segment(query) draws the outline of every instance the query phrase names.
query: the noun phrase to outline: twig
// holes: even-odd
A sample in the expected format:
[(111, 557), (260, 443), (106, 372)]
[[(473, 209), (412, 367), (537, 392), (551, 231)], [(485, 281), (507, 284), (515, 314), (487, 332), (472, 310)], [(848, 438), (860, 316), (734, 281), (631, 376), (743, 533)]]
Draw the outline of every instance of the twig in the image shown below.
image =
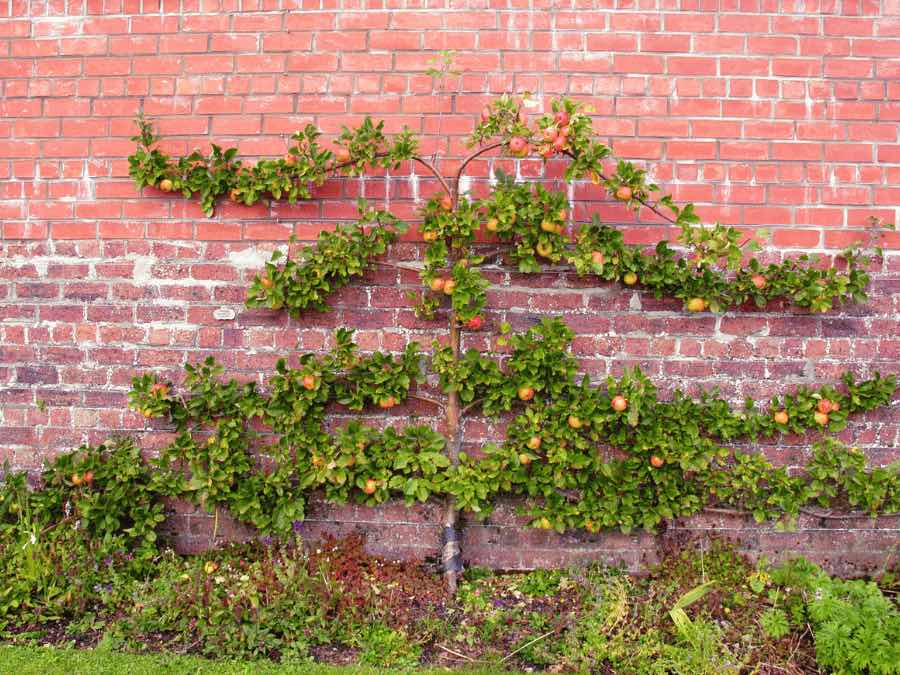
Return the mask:
[(461, 410), (461, 415), (465, 414), (471, 409), (482, 403), (483, 403), (483, 399), (476, 399), (471, 402), (463, 407)]
[(518, 648), (509, 654), (500, 661), (500, 663), (504, 663), (511, 658), (517, 653), (523, 650), (541, 640), (556, 632), (558, 632), (554, 629), (532, 640)]
[(459, 184), (466, 166), (472, 161), (481, 155), (494, 149), (504, 146), (506, 142), (495, 142), (495, 143), (482, 147), (472, 153), (463, 160), (454, 178), (454, 204), (458, 201), (459, 193)]
[(436, 642), (437, 647), (442, 650), (453, 655), (471, 662), (476, 664), (477, 660), (442, 645)]
[(443, 403), (437, 400), (426, 395), (408, 394), (406, 399), (414, 399), (429, 403), (443, 409)]

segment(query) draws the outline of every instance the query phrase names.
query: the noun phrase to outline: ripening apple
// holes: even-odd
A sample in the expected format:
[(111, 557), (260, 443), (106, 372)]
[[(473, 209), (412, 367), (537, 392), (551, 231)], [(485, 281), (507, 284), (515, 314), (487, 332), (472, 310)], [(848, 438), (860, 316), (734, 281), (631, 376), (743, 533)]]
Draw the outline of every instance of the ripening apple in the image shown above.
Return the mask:
[(819, 399), (817, 406), (818, 411), (824, 414), (828, 414), (834, 409), (831, 401), (827, 399)]
[(288, 153), (285, 157), (284, 160), (288, 165), (294, 165), (297, 163), (298, 159), (296, 155)]
[(453, 204), (452, 199), (449, 195), (445, 194), (441, 197), (440, 204), (442, 208), (447, 211), (451, 210)]
[(467, 321), (465, 325), (467, 329), (474, 331), (480, 330), (482, 328), (484, 321), (480, 315), (476, 315)]
[(517, 394), (519, 399), (523, 401), (528, 401), (534, 398), (535, 392), (534, 388), (527, 386), (523, 386), (518, 389)]
[(489, 106), (485, 105), (482, 109), (481, 114), (481, 120), (483, 123), (488, 121), (491, 116), (491, 110)]
[(548, 143), (555, 141), (558, 136), (558, 130), (554, 127), (548, 127), (542, 131), (542, 136), (543, 140)]
[(552, 145), (546, 145), (539, 148), (539, 153), (543, 158), (548, 159), (552, 157), (557, 152), (556, 148)]
[(574, 415), (569, 415), (567, 419), (567, 423), (570, 428), (575, 429), (579, 429), (584, 425), (580, 418)]
[(169, 389), (166, 384), (157, 382), (152, 385), (149, 390), (150, 394), (154, 395), (158, 394), (159, 396), (165, 398), (168, 394)]
[(632, 188), (626, 185), (621, 185), (617, 190), (615, 194), (616, 199), (623, 201), (627, 201), (631, 200), (633, 196)]
[(335, 157), (336, 161), (340, 164), (346, 163), (350, 161), (351, 155), (349, 149), (343, 147), (339, 147), (335, 152)]
[(540, 436), (535, 435), (530, 438), (527, 443), (527, 447), (532, 450), (538, 450), (542, 444), (542, 440)]
[(305, 389), (310, 390), (315, 388), (317, 384), (316, 378), (312, 375), (308, 374), (303, 377), (302, 384)]
[(79, 486), (83, 483), (82, 478), (78, 473), (74, 473), (71, 477), (71, 481), (73, 485), (78, 486)]
[(229, 193), (229, 197), (231, 201), (237, 203), (241, 201), (240, 195), (240, 191), (237, 189), (232, 189)]
[(549, 244), (543, 242), (539, 242), (535, 248), (537, 254), (542, 257), (549, 257), (553, 251), (553, 247)]
[(435, 292), (438, 292), (442, 291), (445, 285), (445, 278), (438, 277), (431, 280), (429, 284), (430, 289)]
[(496, 232), (498, 228), (499, 222), (497, 218), (492, 217), (487, 220), (485, 224), (485, 229), (490, 232)]
[(522, 453), (518, 455), (519, 463), (526, 466), (532, 462), (531, 458), (528, 454)]
[(554, 114), (554, 123), (560, 127), (563, 127), (569, 124), (570, 118), (569, 113), (564, 110), (560, 110)]
[(542, 529), (549, 530), (552, 526), (548, 518), (543, 517), (538, 521), (538, 526)]
[(455, 281), (452, 279), (447, 279), (444, 283), (443, 288), (443, 292), (447, 295), (452, 295), (455, 289)]
[(819, 411), (814, 412), (814, 419), (816, 423), (821, 426), (826, 426), (829, 422), (829, 418), (828, 414)]
[(603, 265), (605, 261), (605, 257), (603, 252), (599, 251), (593, 251), (591, 255), (592, 262), (597, 265)]
[(367, 479), (363, 488), (363, 493), (370, 495), (375, 493), (377, 489), (377, 480), (370, 478)]
[(767, 284), (767, 278), (761, 275), (757, 274), (751, 277), (751, 281), (754, 286), (759, 290), (763, 289)]
[(653, 455), (650, 459), (650, 464), (655, 468), (661, 468), (665, 463), (663, 459), (657, 455)]
[(705, 310), (707, 306), (705, 299), (704, 298), (690, 298), (687, 304), (687, 308), (689, 312), (701, 312)]
[(272, 288), (275, 282), (269, 277), (262, 277), (260, 280), (260, 285), (264, 288), (268, 290)]
[(160, 181), (158, 185), (159, 189), (163, 191), (168, 192), (172, 191), (174, 187), (173, 181), (167, 178)]
[(541, 223), (541, 230), (545, 232), (552, 233), (557, 232), (557, 227), (556, 223), (549, 219), (545, 218)]
[(773, 416), (774, 421), (778, 424), (785, 425), (788, 423), (789, 417), (788, 413), (784, 409), (776, 412)]
[(437, 232), (430, 230), (423, 232), (422, 237), (424, 241), (429, 242), (433, 242), (437, 240), (439, 236)]
[(627, 399), (620, 395), (616, 395), (611, 402), (611, 407), (617, 412), (621, 412), (627, 409), (628, 403)]
[(379, 401), (379, 406), (384, 409), (388, 409), (394, 407), (397, 403), (395, 396), (389, 396), (384, 398)]
[(90, 485), (92, 484), (94, 479), (94, 475), (92, 471), (89, 470), (84, 473), (83, 480), (85, 484)]
[(631, 286), (636, 284), (638, 280), (637, 274), (633, 272), (627, 272), (623, 277), (623, 281), (626, 285)]
[(521, 156), (522, 155), (527, 154), (528, 144), (527, 140), (520, 136), (512, 136), (509, 141), (509, 149), (512, 154)]

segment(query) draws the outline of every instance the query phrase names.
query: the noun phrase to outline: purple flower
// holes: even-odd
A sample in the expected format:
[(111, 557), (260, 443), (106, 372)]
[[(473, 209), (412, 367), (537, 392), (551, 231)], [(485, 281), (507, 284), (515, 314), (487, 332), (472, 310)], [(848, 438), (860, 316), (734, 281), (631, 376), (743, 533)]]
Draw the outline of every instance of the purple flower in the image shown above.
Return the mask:
[(301, 531), (302, 525), (302, 521), (296, 520), (297, 521), (293, 521), (292, 526), (294, 533), (298, 533)]
[(273, 543), (273, 538), (269, 535), (265, 535), (261, 540), (262, 544), (267, 547), (271, 547)]

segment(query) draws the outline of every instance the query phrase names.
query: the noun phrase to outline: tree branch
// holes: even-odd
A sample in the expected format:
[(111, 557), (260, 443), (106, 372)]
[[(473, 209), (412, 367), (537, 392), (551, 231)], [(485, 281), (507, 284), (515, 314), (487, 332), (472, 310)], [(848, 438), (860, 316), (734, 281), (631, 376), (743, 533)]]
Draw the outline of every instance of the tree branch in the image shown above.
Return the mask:
[(472, 161), (481, 155), (494, 149), (504, 146), (505, 142), (495, 142), (495, 143), (482, 147), (464, 158), (454, 177), (454, 192), (453, 192), (454, 206), (457, 202), (459, 197), (459, 184), (464, 171), (467, 165)]

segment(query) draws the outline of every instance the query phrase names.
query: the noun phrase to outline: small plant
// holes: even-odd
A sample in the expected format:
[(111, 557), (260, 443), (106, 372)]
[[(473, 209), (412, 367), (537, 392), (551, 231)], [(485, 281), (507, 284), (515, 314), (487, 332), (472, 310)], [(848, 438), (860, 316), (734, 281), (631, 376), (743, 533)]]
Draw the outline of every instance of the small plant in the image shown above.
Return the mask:
[(785, 633), (786, 624), (799, 631), (809, 623), (813, 631), (817, 661), (820, 667), (836, 673), (900, 673), (900, 614), (895, 603), (884, 595), (875, 583), (861, 580), (847, 580), (831, 577), (817, 566), (803, 559), (797, 559), (772, 570), (772, 579), (775, 589), (769, 591), (770, 600), (783, 606), (768, 610), (760, 620), (767, 634)]

